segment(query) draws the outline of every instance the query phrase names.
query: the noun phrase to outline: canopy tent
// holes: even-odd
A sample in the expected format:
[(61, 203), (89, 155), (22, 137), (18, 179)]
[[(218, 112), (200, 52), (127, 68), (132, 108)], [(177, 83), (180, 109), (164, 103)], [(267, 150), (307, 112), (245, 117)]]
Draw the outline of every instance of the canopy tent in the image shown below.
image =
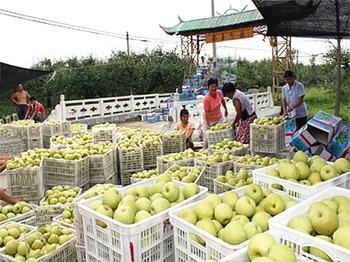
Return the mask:
[(34, 79), (44, 75), (52, 73), (52, 71), (46, 71), (29, 69), (15, 66), (0, 62), (0, 93), (3, 93), (11, 89), (15, 88), (18, 83), (24, 83), (32, 79)]
[(272, 36), (290, 36), (307, 37), (330, 38), (350, 38), (350, 0), (265, 0), (252, 0), (264, 18), (268, 28), (267, 35)]
[(267, 34), (277, 36), (285, 35), (290, 36), (307, 37), (332, 38), (337, 39), (336, 54), (337, 63), (336, 82), (336, 95), (335, 114), (339, 116), (340, 110), (341, 82), (341, 39), (345, 38), (350, 39), (350, 0), (344, 0), (270, 0), (252, 0), (265, 19), (268, 29)]

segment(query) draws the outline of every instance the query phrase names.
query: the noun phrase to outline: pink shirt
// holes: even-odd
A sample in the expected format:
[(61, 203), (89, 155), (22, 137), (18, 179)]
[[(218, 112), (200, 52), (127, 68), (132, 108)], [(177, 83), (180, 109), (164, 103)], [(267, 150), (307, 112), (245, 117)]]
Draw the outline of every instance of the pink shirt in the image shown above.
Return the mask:
[(205, 111), (208, 111), (209, 113), (209, 121), (212, 122), (220, 121), (222, 117), (221, 108), (221, 106), (223, 98), (221, 91), (217, 90), (217, 94), (215, 98), (212, 97), (209, 92), (206, 94), (203, 101), (204, 105), (204, 111), (205, 109), (203, 116), (204, 116), (204, 120), (206, 120), (206, 115)]

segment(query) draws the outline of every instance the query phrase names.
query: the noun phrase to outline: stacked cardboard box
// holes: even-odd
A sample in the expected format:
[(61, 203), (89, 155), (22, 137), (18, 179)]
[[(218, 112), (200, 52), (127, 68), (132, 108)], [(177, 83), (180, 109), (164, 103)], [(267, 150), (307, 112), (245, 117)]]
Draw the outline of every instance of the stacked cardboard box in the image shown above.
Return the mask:
[(307, 152), (311, 155), (319, 155), (330, 162), (340, 157), (345, 157), (350, 158), (349, 154), (350, 148), (350, 125), (342, 125), (342, 120), (338, 117), (322, 111), (319, 111), (313, 118), (309, 120), (305, 126), (304, 126), (294, 134), (290, 143), (296, 150), (301, 150)]

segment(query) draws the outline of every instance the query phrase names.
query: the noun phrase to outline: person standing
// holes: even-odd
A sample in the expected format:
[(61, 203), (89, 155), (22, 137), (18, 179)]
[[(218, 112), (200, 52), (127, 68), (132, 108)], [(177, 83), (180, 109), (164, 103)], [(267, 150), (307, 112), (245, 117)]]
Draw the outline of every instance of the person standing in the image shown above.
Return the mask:
[(46, 112), (42, 104), (37, 101), (35, 97), (32, 97), (28, 100), (30, 100), (30, 102), (28, 110), (25, 116), (25, 119), (31, 119), (36, 121), (37, 122), (43, 122), (46, 118)]
[(223, 106), (225, 113), (225, 117), (227, 117), (228, 113), (225, 101), (221, 91), (218, 90), (218, 80), (215, 78), (210, 78), (207, 83), (208, 87), (208, 93), (204, 96), (203, 100), (204, 112), (203, 116), (204, 142), (204, 148), (207, 148), (208, 144), (206, 136), (205, 131), (210, 129), (210, 127), (219, 123), (223, 121), (222, 117), (221, 106)]
[(282, 88), (282, 99), (284, 115), (287, 116), (289, 112), (295, 110), (295, 117), (297, 129), (298, 131), (302, 127), (307, 123), (307, 117), (308, 113), (306, 104), (304, 100), (305, 96), (305, 91), (304, 86), (302, 83), (295, 80), (296, 76), (292, 70), (287, 70), (284, 74), (284, 79), (286, 83)]
[(223, 92), (224, 96), (230, 98), (233, 102), (236, 111), (236, 115), (231, 125), (231, 127), (235, 130), (236, 127), (239, 126), (239, 130), (237, 136), (238, 141), (244, 144), (249, 144), (250, 140), (250, 125), (257, 117), (255, 112), (248, 99), (243, 92), (237, 90), (235, 84), (231, 83), (225, 83), (223, 87)]
[(28, 92), (24, 90), (24, 88), (23, 84), (18, 84), (17, 91), (11, 96), (11, 100), (17, 105), (18, 111), (18, 118), (21, 120), (25, 119), (25, 116), (27, 112), (28, 108), (27, 104), (30, 97), (30, 96)]

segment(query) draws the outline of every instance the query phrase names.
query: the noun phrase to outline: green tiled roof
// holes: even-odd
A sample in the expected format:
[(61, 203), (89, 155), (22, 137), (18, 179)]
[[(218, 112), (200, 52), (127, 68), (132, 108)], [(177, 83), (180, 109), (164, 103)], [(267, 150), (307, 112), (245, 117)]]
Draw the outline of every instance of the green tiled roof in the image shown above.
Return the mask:
[(198, 34), (206, 32), (213, 32), (221, 30), (227, 28), (232, 28), (259, 22), (263, 22), (264, 19), (258, 10), (249, 10), (244, 12), (225, 15), (207, 18), (198, 19), (187, 21), (183, 21), (179, 18), (180, 22), (176, 25), (172, 27), (168, 27), (160, 26), (167, 34), (174, 35), (172, 34), (185, 35)]

